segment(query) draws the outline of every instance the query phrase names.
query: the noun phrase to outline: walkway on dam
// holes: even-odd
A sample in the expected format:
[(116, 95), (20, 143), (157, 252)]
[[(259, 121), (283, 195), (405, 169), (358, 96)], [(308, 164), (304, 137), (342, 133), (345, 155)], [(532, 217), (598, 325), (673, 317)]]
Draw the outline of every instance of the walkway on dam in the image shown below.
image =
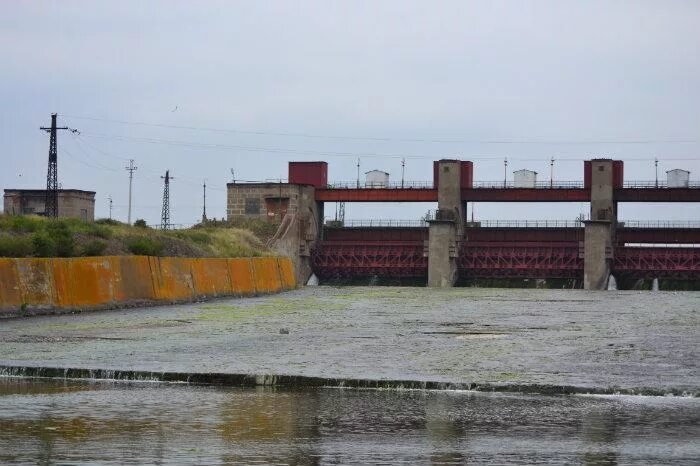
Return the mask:
[(309, 287), (279, 295), (160, 307), (95, 312), (82, 314), (8, 319), (0, 321), (0, 366), (28, 366), (208, 373), (278, 374), (355, 379), (423, 380), (462, 383), (568, 386), (599, 388), (650, 389), (661, 392), (700, 392), (698, 369), (700, 354), (697, 339), (700, 303), (700, 292), (664, 292), (457, 288), (447, 289), (371, 287)]

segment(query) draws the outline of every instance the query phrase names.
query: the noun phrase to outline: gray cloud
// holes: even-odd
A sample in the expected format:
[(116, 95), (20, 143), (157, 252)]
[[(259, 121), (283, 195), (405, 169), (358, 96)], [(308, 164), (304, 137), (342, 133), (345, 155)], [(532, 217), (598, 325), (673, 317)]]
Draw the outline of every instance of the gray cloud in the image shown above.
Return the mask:
[[(47, 137), (36, 128), (47, 123), (50, 111), (60, 112), (63, 121), (84, 131), (79, 139), (61, 134), (59, 175), (63, 186), (98, 190), (98, 215), (106, 216), (106, 195), (113, 194), (118, 216), (125, 217), (127, 181), (125, 158), (138, 160), (136, 215), (154, 222), (158, 220), (161, 184), (158, 176), (168, 168), (176, 175), (172, 188), (174, 221), (189, 223), (200, 217), (200, 182), (206, 177), (212, 190), (208, 211), (223, 217), (225, 210), (224, 186), (232, 166), (245, 180), (285, 177), (287, 160), (327, 158), (332, 179), (355, 179), (355, 158), (323, 156), (313, 152), (394, 154), (408, 156), (407, 179), (429, 180), (431, 158), (458, 156), (475, 161), (477, 180), (501, 179), (505, 155), (510, 160), (509, 169), (532, 168), (548, 179), (549, 157), (575, 160), (556, 162), (555, 178), (582, 179), (582, 159), (604, 155), (626, 160), (626, 179), (653, 179), (653, 157), (659, 157), (662, 169), (681, 167), (700, 175), (698, 132), (700, 125), (700, 3), (692, 1), (644, 2), (587, 1), (475, 2), (129, 2), (115, 4), (14, 2), (5, 5), (0, 24), (0, 119), (1, 187), (41, 187), (45, 181)], [(385, 137), (383, 141), (190, 131), (82, 120), (68, 115), (202, 127), (227, 128), (273, 133)], [(476, 211), (487, 218), (574, 218), (582, 206), (483, 206)], [(650, 209), (631, 205), (621, 208), (627, 218), (699, 218), (699, 206)], [(348, 206), (349, 216), (419, 217), (424, 206)], [(217, 144), (217, 149), (97, 138), (96, 134)], [(362, 157), (362, 169), (380, 168), (400, 177), (400, 157)], [(640, 141), (658, 141), (640, 144), (581, 144), (587, 141)], [(242, 146), (284, 149), (277, 152), (242, 150)], [(523, 143), (489, 144), (474, 141), (515, 140)]]

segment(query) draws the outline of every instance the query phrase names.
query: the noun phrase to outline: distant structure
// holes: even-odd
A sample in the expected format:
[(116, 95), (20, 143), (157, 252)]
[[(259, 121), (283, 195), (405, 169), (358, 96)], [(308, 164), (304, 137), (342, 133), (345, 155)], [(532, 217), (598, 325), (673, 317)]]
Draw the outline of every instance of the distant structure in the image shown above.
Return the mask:
[(531, 170), (523, 169), (521, 170), (513, 171), (514, 179), (514, 188), (535, 188), (536, 186), (537, 172)]
[(66, 127), (57, 127), (57, 113), (51, 113), (51, 127), (41, 127), (40, 129), (49, 133), (50, 137), (49, 156), (48, 161), (47, 180), (45, 194), (45, 205), (44, 214), (45, 216), (54, 218), (58, 217), (58, 207), (59, 209), (58, 194), (59, 188), (57, 174), (57, 130), (68, 130), (78, 134), (77, 130)]
[(689, 185), (689, 178), (690, 172), (686, 170), (680, 169), (673, 169), (667, 171), (667, 186), (670, 188), (687, 188)]
[(202, 223), (206, 223), (207, 221), (206, 208), (206, 181), (204, 181), (203, 184), (203, 208), (202, 219)]
[(170, 218), (169, 195), (169, 185), (171, 178), (169, 174), (169, 170), (166, 170), (165, 176), (160, 178), (164, 179), (164, 185), (162, 206), (161, 225), (161, 229), (165, 230), (170, 228)]
[[(86, 222), (90, 222), (94, 221), (95, 192), (72, 189), (62, 189), (57, 191), (57, 212), (59, 217), (68, 218), (78, 218)], [(34, 189), (4, 189), (4, 213), (8, 215), (45, 215), (45, 206), (47, 191)]]
[(389, 182), (389, 173), (383, 171), (377, 170), (372, 170), (364, 173), (366, 176), (365, 187), (370, 188), (384, 188), (388, 186)]

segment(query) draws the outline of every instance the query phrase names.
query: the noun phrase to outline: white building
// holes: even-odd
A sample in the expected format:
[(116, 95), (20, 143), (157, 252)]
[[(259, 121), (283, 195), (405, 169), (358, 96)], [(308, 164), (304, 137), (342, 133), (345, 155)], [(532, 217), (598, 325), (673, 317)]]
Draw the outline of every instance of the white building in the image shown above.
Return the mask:
[(669, 188), (689, 187), (689, 178), (690, 172), (685, 170), (679, 169), (673, 169), (667, 171), (667, 184)]
[(514, 179), (514, 186), (517, 188), (536, 188), (536, 182), (537, 172), (529, 170), (523, 169), (521, 170), (513, 171)]
[(377, 170), (372, 170), (365, 173), (366, 177), (365, 187), (370, 188), (384, 188), (388, 186), (389, 182), (389, 173), (383, 171)]

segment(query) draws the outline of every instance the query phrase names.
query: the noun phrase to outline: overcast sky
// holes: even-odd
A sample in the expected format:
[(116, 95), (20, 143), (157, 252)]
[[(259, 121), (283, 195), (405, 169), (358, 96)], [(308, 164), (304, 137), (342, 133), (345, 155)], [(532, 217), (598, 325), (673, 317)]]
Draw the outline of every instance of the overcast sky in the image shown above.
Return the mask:
[[(696, 182), (700, 174), (700, 1), (474, 1), (260, 2), (125, 1), (115, 2), (4, 1), (0, 24), (0, 188), (45, 188), (48, 136), (37, 128), (50, 124), (50, 112), (59, 112), (59, 123), (81, 130), (80, 136), (59, 133), (59, 181), (64, 188), (96, 190), (96, 216), (108, 216), (108, 195), (114, 199), (114, 217), (125, 220), (129, 177), (124, 167), (132, 157), (136, 162), (134, 217), (159, 222), (162, 191), (160, 176), (169, 168), (175, 178), (171, 186), (172, 222), (189, 224), (201, 218), (202, 180), (208, 180), (208, 216), (225, 217), (225, 187), (233, 167), (237, 179), (256, 180), (286, 178), (288, 160), (328, 160), (330, 180), (355, 180), (358, 153), (362, 171), (381, 169), (400, 181), (402, 156), (406, 158), (406, 180), (430, 180), (432, 160), (449, 157), (475, 161), (475, 180), (503, 180), (504, 156), (509, 159), (508, 176), (521, 167), (539, 171), (538, 180), (549, 180), (549, 159), (555, 157), (555, 180), (582, 180), (584, 159), (602, 156), (625, 160), (625, 180), (654, 180), (654, 158), (658, 156), (661, 179), (669, 168), (686, 168)], [(587, 204), (476, 205), (477, 218), (574, 219)], [(700, 205), (641, 205), (621, 205), (623, 219), (699, 219)], [(348, 218), (418, 218), (430, 205), (348, 205)]]

